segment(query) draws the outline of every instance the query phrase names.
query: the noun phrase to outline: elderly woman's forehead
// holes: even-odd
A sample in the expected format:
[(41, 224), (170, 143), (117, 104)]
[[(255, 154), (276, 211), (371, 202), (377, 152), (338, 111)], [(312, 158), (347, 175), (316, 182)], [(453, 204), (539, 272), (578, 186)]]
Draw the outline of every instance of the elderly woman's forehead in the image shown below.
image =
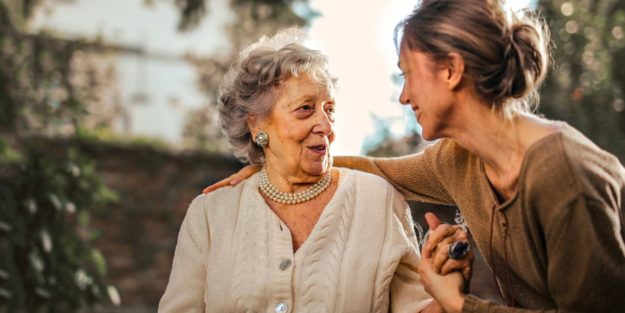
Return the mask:
[(298, 75), (290, 78), (278, 86), (277, 91), (281, 98), (290, 98), (296, 100), (300, 98), (324, 98), (333, 97), (334, 93), (334, 89), (329, 81), (328, 82), (318, 81), (313, 78), (309, 75)]
[(313, 71), (310, 70), (306, 71), (301, 71), (292, 75), (285, 80), (281, 85), (283, 85), (286, 83), (292, 85), (297, 84), (304, 85), (312, 87), (321, 87), (325, 88), (329, 90), (333, 87), (333, 81), (331, 77), (327, 73), (323, 71)]

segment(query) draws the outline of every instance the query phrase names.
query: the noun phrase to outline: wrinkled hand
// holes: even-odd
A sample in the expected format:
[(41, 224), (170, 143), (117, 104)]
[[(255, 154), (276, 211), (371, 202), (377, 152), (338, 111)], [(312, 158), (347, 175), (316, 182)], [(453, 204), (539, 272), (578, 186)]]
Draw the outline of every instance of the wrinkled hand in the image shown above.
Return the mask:
[(457, 225), (442, 224), (436, 215), (432, 213), (426, 213), (425, 217), (430, 229), (426, 240), (422, 249), (422, 257), (431, 259), (432, 268), (435, 273), (442, 275), (446, 275), (454, 271), (460, 271), (468, 288), (472, 275), (472, 264), (475, 258), (471, 249), (463, 259), (451, 259), (448, 252), (451, 245), (456, 241), (463, 241), (468, 242), (467, 234), (463, 231), (461, 227)]
[(249, 177), (257, 172), (261, 170), (261, 167), (257, 165), (247, 165), (237, 172), (226, 178), (205, 188), (203, 191), (205, 194), (225, 186), (234, 186), (243, 180)]

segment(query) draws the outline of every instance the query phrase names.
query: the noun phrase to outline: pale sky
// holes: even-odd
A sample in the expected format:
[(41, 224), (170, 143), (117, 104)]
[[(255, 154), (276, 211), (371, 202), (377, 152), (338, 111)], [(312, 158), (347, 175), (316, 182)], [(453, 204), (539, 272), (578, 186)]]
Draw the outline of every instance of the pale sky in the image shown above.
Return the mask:
[[(400, 86), (392, 85), (391, 76), (397, 73), (397, 57), (392, 38), (395, 24), (410, 13), (417, 1), (411, 0), (310, 0), (310, 6), (323, 14), (312, 21), (310, 29), (311, 39), (329, 58), (333, 72), (339, 79), (339, 91), (337, 95), (337, 105), (336, 140), (332, 148), (333, 155), (360, 154), (365, 139), (376, 132), (371, 114), (393, 122), (392, 129), (397, 137), (406, 133), (406, 126), (413, 117), (412, 112), (402, 107), (398, 101)], [(176, 56), (188, 51), (196, 53), (210, 54), (224, 49), (224, 37), (220, 31), (223, 24), (232, 21), (234, 17), (227, 7), (227, 0), (210, 0), (210, 13), (194, 31), (187, 33), (179, 33), (175, 30), (180, 14), (173, 5), (173, 0), (154, 1), (153, 7), (146, 7), (143, 0), (45, 0), (41, 10), (37, 11), (30, 26), (35, 30), (43, 28), (52, 29), (68, 37), (89, 36), (99, 35), (109, 42), (142, 47), (154, 53)], [(137, 92), (149, 94), (147, 104), (133, 105), (129, 108), (132, 116), (132, 133), (160, 137), (175, 144), (179, 140), (183, 121), (183, 112), (169, 104), (176, 101), (188, 107), (196, 107), (203, 103), (203, 95), (196, 89), (194, 69), (182, 61), (165, 61), (143, 60), (130, 56), (117, 57), (120, 87), (125, 101)], [(533, 0), (518, 0), (511, 3), (516, 8), (524, 6)]]
[(412, 111), (405, 111), (398, 101), (400, 86), (392, 85), (391, 76), (398, 73), (397, 58), (393, 41), (393, 31), (396, 24), (414, 8), (414, 0), (373, 1), (345, 0), (338, 1), (328, 0), (316, 0), (311, 2), (313, 7), (322, 12), (322, 16), (313, 21), (310, 31), (311, 38), (319, 43), (321, 50), (329, 56), (332, 70), (339, 79), (339, 89), (336, 100), (337, 104), (336, 140), (332, 149), (334, 155), (347, 154), (359, 154), (366, 137), (372, 135), (375, 131), (371, 115), (397, 120), (392, 129), (399, 135), (405, 133), (405, 118), (412, 118)]

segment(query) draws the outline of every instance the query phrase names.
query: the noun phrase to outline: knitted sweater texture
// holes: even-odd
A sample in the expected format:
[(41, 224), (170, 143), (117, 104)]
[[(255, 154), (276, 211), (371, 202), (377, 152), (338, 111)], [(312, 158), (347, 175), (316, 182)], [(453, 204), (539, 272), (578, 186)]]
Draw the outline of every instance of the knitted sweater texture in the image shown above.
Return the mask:
[(268, 206), (258, 191), (258, 173), (235, 187), (227, 187), (196, 198), (190, 206), (181, 227), (169, 282), (159, 306), (159, 312), (394, 312), (417, 312), (430, 302), (430, 296), (424, 291), (416, 270), (419, 257), (412, 221), (404, 198), (389, 184), (377, 176), (341, 168), (338, 188), (332, 199), (324, 209), (311, 234), (299, 249), (294, 253), (289, 229)]

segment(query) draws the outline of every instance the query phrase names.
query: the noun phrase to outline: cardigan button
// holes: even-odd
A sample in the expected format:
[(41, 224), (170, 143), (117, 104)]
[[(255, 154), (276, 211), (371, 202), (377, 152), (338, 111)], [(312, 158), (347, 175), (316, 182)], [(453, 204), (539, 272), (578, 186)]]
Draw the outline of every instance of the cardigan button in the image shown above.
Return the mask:
[(275, 312), (278, 313), (284, 313), (288, 312), (288, 305), (285, 303), (278, 303), (275, 307)]
[(282, 261), (279, 266), (279, 269), (283, 271), (287, 269), (288, 269), (291, 264), (292, 263), (290, 259), (286, 259)]

